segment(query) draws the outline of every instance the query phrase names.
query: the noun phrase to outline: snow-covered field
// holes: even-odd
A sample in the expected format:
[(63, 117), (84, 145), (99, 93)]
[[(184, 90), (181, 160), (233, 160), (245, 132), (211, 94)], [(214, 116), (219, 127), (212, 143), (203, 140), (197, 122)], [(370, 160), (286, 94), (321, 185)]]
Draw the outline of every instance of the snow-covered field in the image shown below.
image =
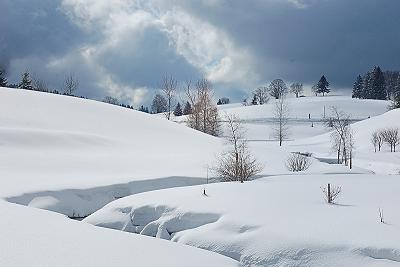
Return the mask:
[[(212, 166), (216, 157), (224, 148), (225, 140), (206, 135), (188, 128), (182, 123), (169, 122), (164, 118), (94, 101), (22, 90), (0, 88), (0, 209), (5, 216), (0, 221), (0, 266), (133, 266), (236, 266), (240, 263), (247, 265), (292, 266), (400, 266), (400, 215), (398, 211), (400, 180), (400, 152), (390, 153), (385, 146), (382, 152), (375, 153), (369, 139), (373, 130), (386, 127), (400, 127), (400, 109), (386, 113), (387, 101), (357, 100), (345, 96), (289, 98), (291, 135), (282, 147), (270, 138), (274, 102), (261, 106), (244, 106), (233, 104), (219, 107), (221, 115), (234, 114), (243, 120), (250, 149), (264, 167), (256, 180), (244, 183), (223, 183), (206, 185), (207, 197), (202, 194), (207, 173), (207, 166)], [(335, 106), (351, 115), (356, 122), (352, 125), (355, 135), (354, 169), (350, 170), (344, 165), (330, 164), (335, 157), (330, 147), (328, 130), (322, 126), (323, 109), (327, 115), (331, 106)], [(287, 170), (285, 162), (290, 152), (310, 152), (313, 156), (311, 168), (295, 175)], [(320, 187), (329, 183), (342, 186), (342, 192), (337, 205), (326, 205)], [(386, 223), (379, 223), (378, 208), (383, 209)], [(81, 222), (70, 219), (64, 215), (78, 218), (90, 215)], [(124, 232), (143, 233), (154, 238)]]

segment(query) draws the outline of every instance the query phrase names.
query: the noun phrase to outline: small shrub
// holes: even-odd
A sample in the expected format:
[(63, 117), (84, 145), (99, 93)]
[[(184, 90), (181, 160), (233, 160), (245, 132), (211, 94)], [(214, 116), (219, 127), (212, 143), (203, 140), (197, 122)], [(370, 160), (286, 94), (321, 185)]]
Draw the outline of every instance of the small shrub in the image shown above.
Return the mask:
[(330, 204), (335, 203), (336, 198), (337, 199), (341, 192), (341, 187), (339, 186), (334, 186), (328, 183), (327, 187), (325, 187), (321, 188), (323, 192), (325, 200)]
[(299, 153), (292, 153), (287, 160), (286, 165), (286, 166), (289, 171), (296, 172), (307, 170), (311, 165), (311, 161), (310, 157), (308, 157)]

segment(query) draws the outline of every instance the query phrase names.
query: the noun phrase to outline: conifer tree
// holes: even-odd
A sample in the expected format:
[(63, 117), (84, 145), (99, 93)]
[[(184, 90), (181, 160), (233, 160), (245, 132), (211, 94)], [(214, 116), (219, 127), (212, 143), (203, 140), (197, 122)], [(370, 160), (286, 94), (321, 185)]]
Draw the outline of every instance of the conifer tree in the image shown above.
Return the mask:
[(183, 110), (183, 115), (188, 115), (192, 113), (192, 109), (191, 104), (187, 101)]
[(385, 82), (384, 74), (383, 73), (379, 66), (375, 67), (372, 73), (372, 87), (373, 91), (372, 95), (372, 99), (377, 99), (384, 100), (386, 99)]
[(324, 95), (329, 93), (330, 91), (329, 87), (329, 83), (324, 75), (320, 78), (320, 79), (317, 85), (317, 93), (322, 93), (323, 95), (324, 97)]
[(5, 71), (2, 69), (0, 69), (0, 87), (7, 87), (7, 79), (5, 77)]
[(172, 113), (176, 116), (182, 116), (183, 114), (180, 103), (178, 102), (174, 110), (174, 113)]
[(26, 89), (31, 90), (33, 89), (32, 82), (32, 80), (31, 80), (29, 72), (28, 73), (27, 71), (22, 74), (22, 79), (19, 85), (18, 84), (18, 88), (22, 89)]
[(361, 76), (362, 75), (358, 75), (356, 79), (356, 80), (353, 85), (353, 89), (352, 98), (362, 98), (363, 88), (363, 80)]

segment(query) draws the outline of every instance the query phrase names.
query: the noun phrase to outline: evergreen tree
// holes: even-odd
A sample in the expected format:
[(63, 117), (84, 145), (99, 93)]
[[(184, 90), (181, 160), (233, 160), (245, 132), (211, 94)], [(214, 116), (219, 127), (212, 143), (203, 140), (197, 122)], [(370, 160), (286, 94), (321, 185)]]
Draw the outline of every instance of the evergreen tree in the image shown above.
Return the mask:
[(254, 93), (251, 103), (253, 105), (257, 105), (258, 103), (257, 99), (257, 95), (255, 94)]
[(191, 104), (187, 101), (183, 110), (183, 115), (188, 115), (192, 113), (192, 109)]
[(178, 102), (173, 113), (175, 116), (182, 116), (183, 114), (180, 103)]
[(0, 87), (7, 87), (7, 79), (5, 77), (5, 71), (2, 69), (0, 69)]
[(317, 85), (317, 93), (322, 93), (323, 95), (324, 97), (324, 95), (329, 93), (330, 91), (329, 87), (329, 83), (324, 75), (320, 78), (320, 79)]
[(364, 75), (363, 82), (363, 87), (362, 98), (365, 99), (370, 99), (373, 97), (373, 93), (372, 80), (373, 76), (371, 72), (369, 71)]
[[(138, 110), (142, 112), (149, 113), (149, 111), (148, 107), (146, 107), (142, 105), (141, 105)], [(127, 105), (128, 108), (133, 108), (131, 106)]]
[(22, 79), (19, 85), (18, 84), (18, 88), (22, 89), (26, 89), (31, 90), (33, 89), (32, 82), (32, 80), (31, 80), (29, 72), (28, 73), (27, 71), (22, 74)]
[(354, 81), (353, 89), (352, 98), (362, 98), (363, 90), (363, 80), (361, 76), (362, 75), (358, 75), (355, 82)]
[(372, 73), (372, 86), (373, 92), (372, 99), (376, 99), (385, 100), (386, 98), (385, 82), (384, 75), (379, 66), (375, 67)]

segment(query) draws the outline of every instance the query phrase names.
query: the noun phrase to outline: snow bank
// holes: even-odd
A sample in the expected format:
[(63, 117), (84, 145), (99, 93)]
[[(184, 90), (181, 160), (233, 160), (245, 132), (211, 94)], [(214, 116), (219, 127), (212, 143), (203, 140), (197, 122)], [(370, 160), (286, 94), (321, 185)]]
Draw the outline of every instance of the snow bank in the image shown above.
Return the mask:
[[(357, 175), (335, 175), (301, 175), (266, 178), (242, 184), (238, 183), (211, 184), (207, 186), (207, 196), (202, 195), (203, 187), (199, 186), (162, 190), (134, 195), (114, 201), (84, 220), (95, 225), (167, 239), (217, 252), (247, 264), (278, 266), (398, 266), (400, 262), (400, 215), (397, 211), (400, 195), (394, 188), (398, 188), (400, 183), (399, 176)], [(342, 187), (342, 194), (336, 206), (325, 204), (320, 187), (329, 182)], [(386, 224), (379, 223), (378, 207), (384, 210)]]

